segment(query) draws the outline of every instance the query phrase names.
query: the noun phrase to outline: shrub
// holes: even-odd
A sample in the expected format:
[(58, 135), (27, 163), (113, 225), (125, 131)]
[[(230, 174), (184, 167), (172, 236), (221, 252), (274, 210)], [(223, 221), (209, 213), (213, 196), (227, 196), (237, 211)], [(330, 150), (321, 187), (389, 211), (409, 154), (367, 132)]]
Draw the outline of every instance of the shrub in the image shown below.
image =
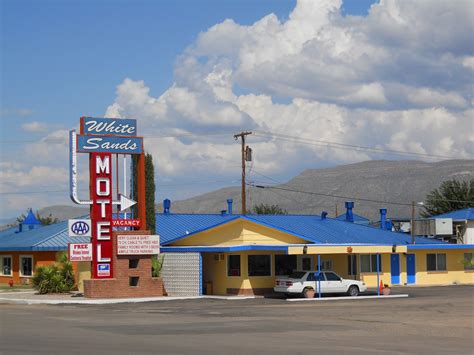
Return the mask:
[(163, 265), (164, 259), (164, 255), (159, 255), (161, 256), (154, 255), (152, 258), (152, 277), (160, 277), (161, 272)]
[(37, 290), (39, 294), (56, 293), (68, 292), (72, 290), (75, 284), (73, 268), (71, 262), (67, 260), (67, 255), (64, 253), (59, 256), (58, 262), (52, 265), (37, 267), (32, 279), (33, 287)]

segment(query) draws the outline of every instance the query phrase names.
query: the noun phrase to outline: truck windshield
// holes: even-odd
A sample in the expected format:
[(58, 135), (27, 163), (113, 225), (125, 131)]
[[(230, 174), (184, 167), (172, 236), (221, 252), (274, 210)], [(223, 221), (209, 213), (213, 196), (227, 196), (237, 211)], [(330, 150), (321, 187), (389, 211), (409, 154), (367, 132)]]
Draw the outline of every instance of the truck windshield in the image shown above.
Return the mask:
[(300, 279), (307, 273), (305, 272), (294, 272), (289, 275), (289, 278), (296, 279)]

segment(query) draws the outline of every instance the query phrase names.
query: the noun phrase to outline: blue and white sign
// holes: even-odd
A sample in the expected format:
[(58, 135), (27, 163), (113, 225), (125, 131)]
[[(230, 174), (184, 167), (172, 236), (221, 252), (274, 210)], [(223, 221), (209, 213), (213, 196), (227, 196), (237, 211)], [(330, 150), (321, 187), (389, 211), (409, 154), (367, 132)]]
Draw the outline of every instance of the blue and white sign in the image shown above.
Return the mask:
[(81, 117), (81, 133), (88, 135), (102, 135), (125, 136), (137, 136), (137, 121), (133, 119), (126, 119), (104, 118)]
[(91, 220), (89, 219), (69, 219), (68, 222), (68, 233), (69, 237), (91, 237)]
[(101, 153), (124, 154), (141, 154), (143, 151), (143, 137), (130, 137), (108, 136), (84, 135), (77, 135), (77, 151), (84, 153)]
[(110, 264), (97, 264), (97, 276), (110, 276)]

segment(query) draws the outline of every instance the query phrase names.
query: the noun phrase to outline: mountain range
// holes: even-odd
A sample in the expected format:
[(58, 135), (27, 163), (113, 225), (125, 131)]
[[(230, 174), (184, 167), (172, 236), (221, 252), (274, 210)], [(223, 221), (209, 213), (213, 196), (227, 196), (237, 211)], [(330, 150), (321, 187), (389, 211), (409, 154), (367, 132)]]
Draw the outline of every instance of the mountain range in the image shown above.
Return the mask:
[[(287, 182), (281, 184), (271, 179), (265, 188), (247, 185), (247, 210), (251, 210), (253, 206), (262, 203), (279, 206), (292, 214), (319, 214), (323, 211), (327, 211), (331, 217), (345, 213), (344, 202), (350, 200), (355, 202), (354, 213), (364, 216), (372, 220), (379, 220), (379, 208), (387, 208), (389, 217), (405, 218), (411, 215), (411, 201), (424, 201), (427, 194), (446, 180), (453, 179), (469, 180), (474, 178), (474, 160), (448, 160), (431, 163), (421, 161), (405, 160), (400, 161), (374, 160), (365, 162), (318, 169), (308, 169)], [(175, 213), (218, 213), (227, 208), (226, 199), (233, 198), (233, 213), (241, 213), (241, 187), (227, 187), (184, 200), (172, 201), (171, 211)], [(50, 206), (39, 210), (40, 215), (45, 216), (50, 214), (62, 220), (88, 214), (88, 208), (68, 206)], [(156, 205), (158, 213), (162, 211), (162, 203)]]

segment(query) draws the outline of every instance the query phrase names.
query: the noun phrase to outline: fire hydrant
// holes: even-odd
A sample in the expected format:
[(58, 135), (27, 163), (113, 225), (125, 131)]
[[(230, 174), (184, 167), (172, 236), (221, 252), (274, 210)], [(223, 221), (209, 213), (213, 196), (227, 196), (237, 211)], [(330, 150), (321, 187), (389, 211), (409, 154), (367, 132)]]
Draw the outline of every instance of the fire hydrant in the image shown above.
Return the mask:
[(10, 287), (13, 287), (14, 281), (13, 283), (13, 279), (10, 279), (8, 283)]

